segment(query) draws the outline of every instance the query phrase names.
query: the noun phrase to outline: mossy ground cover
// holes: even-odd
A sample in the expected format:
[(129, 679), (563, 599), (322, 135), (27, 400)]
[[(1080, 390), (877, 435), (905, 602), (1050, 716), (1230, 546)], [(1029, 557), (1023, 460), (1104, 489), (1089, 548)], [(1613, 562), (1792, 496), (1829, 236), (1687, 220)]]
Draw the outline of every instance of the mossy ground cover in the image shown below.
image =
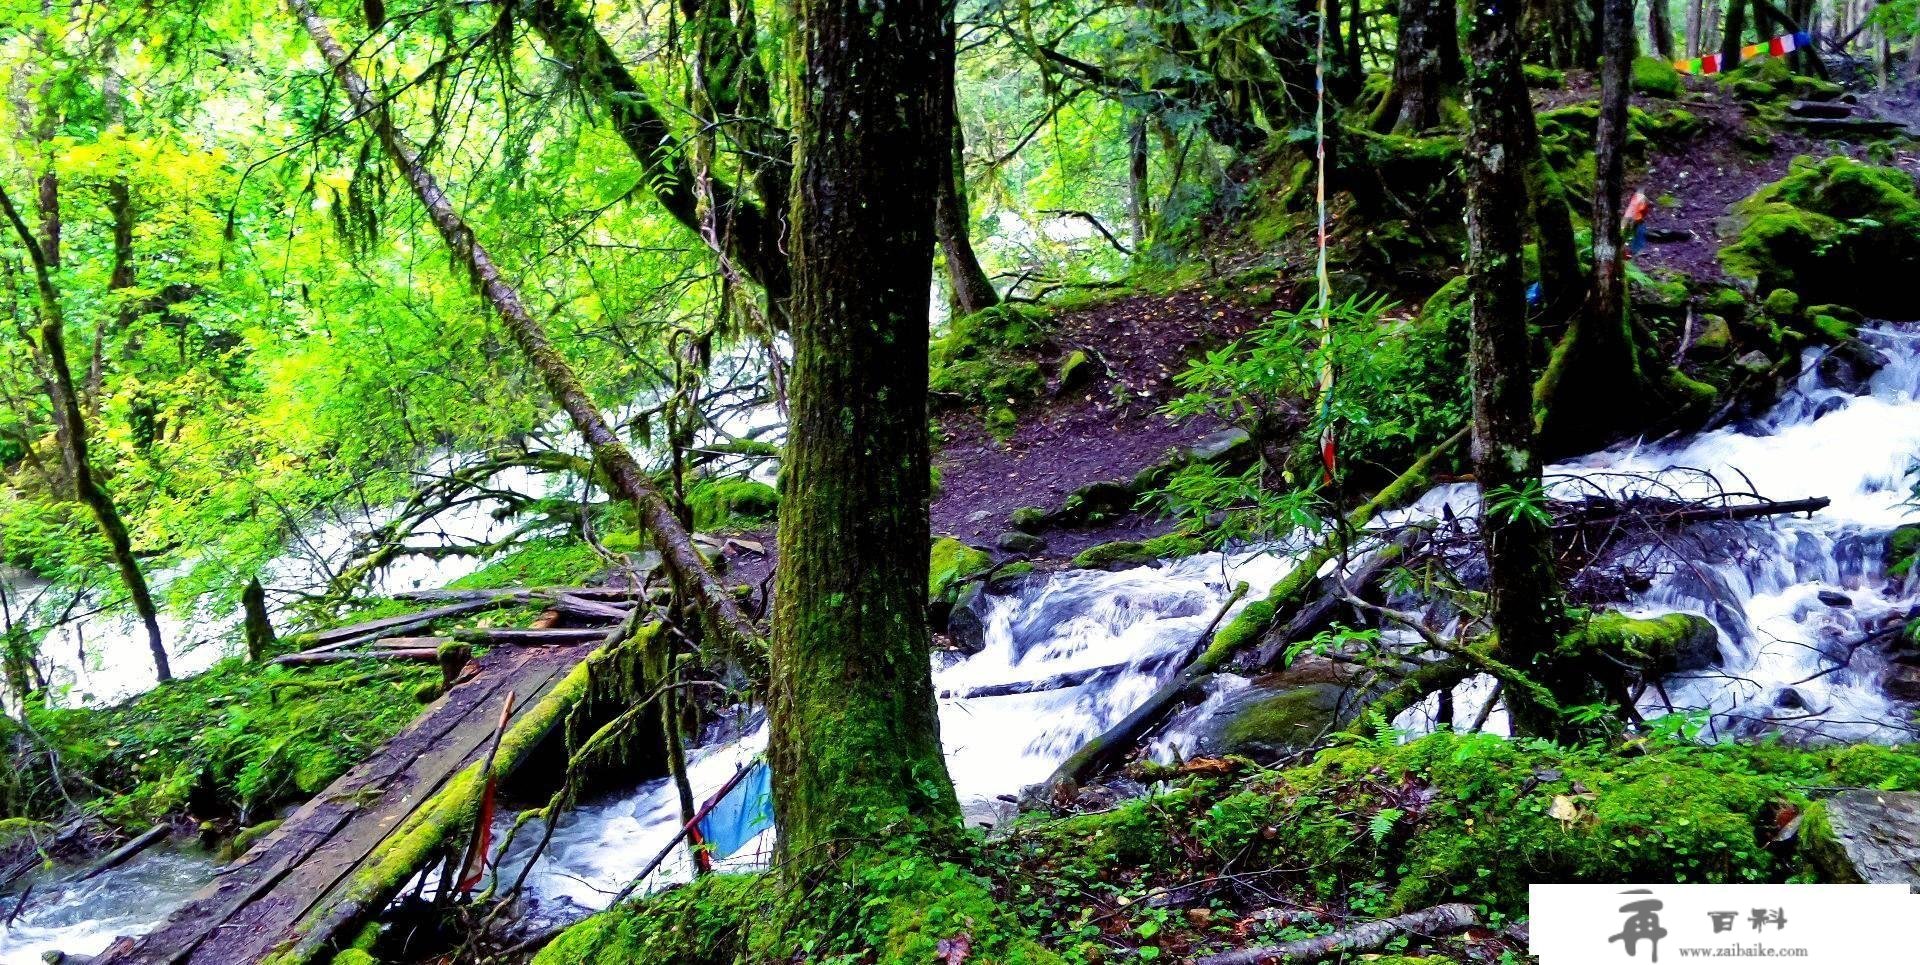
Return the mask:
[[(1825, 788), (1920, 788), (1920, 750), (1871, 745), (1806, 751), (1773, 745), (1706, 745), (1659, 737), (1619, 746), (1567, 747), (1481, 735), (1439, 734), (1403, 744), (1390, 732), (1336, 746), (1301, 768), (1193, 778), (1105, 812), (1025, 822), (1008, 836), (882, 848), (835, 886), (798, 893), (767, 876), (719, 876), (591, 919), (550, 946), (539, 962), (770, 962), (801, 953), (809, 960), (906, 962), (943, 939), (969, 941), (973, 962), (1172, 960), (1213, 950), (1324, 933), (1340, 925), (1450, 901), (1474, 903), (1494, 928), (1524, 915), (1529, 881), (1773, 882), (1816, 879), (1789, 828)], [(1260, 923), (1250, 913), (1279, 903), (1307, 909), (1310, 915), (1283, 927)], [(1402, 942), (1386, 950), (1449, 961), (1447, 944)], [(867, 958), (834, 957), (863, 942)]]
[[(182, 813), (196, 819), (249, 824), (271, 817), (276, 809), (312, 795), (405, 726), (421, 709), (414, 692), (440, 675), (431, 665), (356, 662), (297, 669), (227, 660), (200, 675), (171, 682), (125, 704), (105, 709), (34, 710), (29, 719), (35, 731), (58, 751), (70, 792), (101, 819), (134, 830)], [(21, 793), (7, 801), (9, 815), (54, 813), (62, 802), (43, 766), (16, 776)]]

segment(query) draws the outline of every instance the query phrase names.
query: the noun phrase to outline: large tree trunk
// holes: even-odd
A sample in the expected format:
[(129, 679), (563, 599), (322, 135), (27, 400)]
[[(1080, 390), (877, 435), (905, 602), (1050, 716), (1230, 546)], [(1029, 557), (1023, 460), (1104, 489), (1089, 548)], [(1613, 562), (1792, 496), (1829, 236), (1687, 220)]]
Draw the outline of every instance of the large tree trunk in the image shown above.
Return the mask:
[(1700, 56), (1704, 39), (1703, 30), (1705, 0), (1687, 0), (1687, 13), (1685, 27), (1684, 51), (1686, 59), (1692, 59)]
[(4, 189), (0, 187), (0, 211), (10, 221), (30, 259), (40, 303), (41, 323), (41, 350), (51, 376), (47, 386), (65, 467), (78, 499), (89, 508), (106, 539), (112, 557), (133, 606), (145, 630), (158, 681), (171, 680), (170, 664), (158, 623), (158, 611), (132, 548), (129, 533), (109, 493), (94, 477), (89, 460), (88, 433), (64, 344), (64, 314), (52, 280), (52, 265), (41, 246), (48, 233), (37, 240)]
[(1460, 62), (1457, 39), (1457, 14), (1453, 0), (1400, 0), (1393, 86), (1388, 108), (1382, 116), (1383, 125), (1397, 132), (1422, 132), (1440, 124), (1443, 99), (1448, 88), (1459, 80)]
[(532, 316), (515, 287), (505, 280), (489, 253), (455, 209), (431, 173), (421, 163), (417, 151), (399, 131), (308, 0), (289, 0), (291, 9), (302, 22), (343, 87), (357, 115), (372, 125), (392, 163), (425, 207), (438, 232), (497, 313), (552, 395), (587, 443), (614, 492), (634, 504), (638, 518), (651, 534), (677, 587), (694, 599), (720, 632), (739, 642), (757, 641), (757, 633), (698, 552), (686, 530), (639, 463), (611, 429), (566, 360), (553, 347), (541, 322)]
[[(575, 82), (610, 114), (616, 130), (638, 161), (656, 198), (673, 218), (706, 237), (696, 177), (668, 123), (589, 18), (569, 0), (521, 0), (516, 11), (539, 34), (553, 58), (572, 70)], [(762, 199), (764, 207), (742, 197), (734, 187), (714, 177), (708, 187), (715, 218), (729, 229), (722, 234), (720, 255), (764, 288), (776, 319), (791, 287), (788, 264), (782, 248), (784, 226), (774, 199)]]
[(926, 427), (928, 308), (936, 185), (948, 165), (942, 48), (950, 6), (940, 0), (910, 0), (868, 8), (835, 0), (799, 0), (799, 43), (802, 56), (792, 248), (794, 271), (792, 417), (782, 489), (769, 702), (774, 798), (782, 858), (792, 869), (825, 859), (903, 820), (951, 821), (959, 814), (942, 753), (931, 679), (927, 617), (929, 450)]
[[(1467, 170), (1473, 463), (1484, 503), (1496, 507), (1541, 500), (1541, 460), (1534, 443), (1531, 403), (1530, 339), (1527, 328), (1522, 253), (1525, 201), (1523, 127), (1531, 118), (1522, 75), (1514, 5), (1505, 2), (1471, 6)], [(1489, 568), (1490, 619), (1503, 651), (1523, 667), (1554, 648), (1564, 616), (1544, 507), (1537, 512), (1484, 511), (1483, 531)], [(1558, 732), (1558, 714), (1529, 700), (1509, 697), (1516, 732), (1539, 734)]]
[(945, 104), (946, 125), (945, 155), (949, 160), (936, 176), (936, 231), (957, 307), (961, 313), (977, 312), (998, 304), (1001, 299), (977, 258), (970, 239), (971, 213), (966, 186), (964, 157), (965, 147), (964, 132), (957, 112), (954, 54), (954, 25), (950, 16), (942, 53), (944, 63), (940, 96)]

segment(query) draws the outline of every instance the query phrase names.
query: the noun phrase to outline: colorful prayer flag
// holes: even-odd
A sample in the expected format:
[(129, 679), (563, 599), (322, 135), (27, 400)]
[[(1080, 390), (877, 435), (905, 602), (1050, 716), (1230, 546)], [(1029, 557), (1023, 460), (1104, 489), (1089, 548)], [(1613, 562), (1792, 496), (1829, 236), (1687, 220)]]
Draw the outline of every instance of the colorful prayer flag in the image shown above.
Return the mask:
[(751, 765), (747, 772), (719, 800), (711, 802), (693, 829), (696, 843), (705, 843), (714, 859), (723, 859), (735, 853), (773, 824), (770, 769), (763, 759)]

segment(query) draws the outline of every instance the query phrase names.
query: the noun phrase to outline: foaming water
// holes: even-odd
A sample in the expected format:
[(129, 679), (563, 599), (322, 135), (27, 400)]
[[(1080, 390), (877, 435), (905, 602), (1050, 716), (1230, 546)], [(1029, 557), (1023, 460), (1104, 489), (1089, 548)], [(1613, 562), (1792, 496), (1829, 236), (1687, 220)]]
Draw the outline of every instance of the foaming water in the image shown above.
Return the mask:
[[(116, 936), (140, 936), (155, 927), (176, 906), (200, 888), (212, 874), (214, 863), (203, 855), (157, 848), (137, 856), (123, 865), (80, 883), (36, 886), (12, 926), (0, 931), (0, 965), (38, 965), (44, 952), (59, 951), (71, 955), (93, 956), (104, 950)], [(7, 900), (4, 907), (11, 914), (14, 900)]]
[[(1892, 530), (1916, 519), (1913, 493), (1920, 467), (1920, 331), (1880, 325), (1860, 332), (1886, 363), (1856, 393), (1822, 376), (1820, 348), (1805, 352), (1802, 373), (1785, 397), (1764, 416), (1673, 441), (1626, 444), (1548, 468), (1550, 487), (1556, 496), (1572, 498), (1584, 493), (1708, 498), (1723, 490), (1781, 501), (1824, 496), (1831, 505), (1809, 517), (1779, 517), (1714, 525), (1672, 549), (1654, 548), (1640, 565), (1652, 575), (1651, 585), (1633, 595), (1627, 611), (1643, 616), (1685, 611), (1709, 618), (1719, 631), (1722, 666), (1670, 679), (1641, 697), (1641, 710), (1650, 716), (1676, 709), (1707, 711), (1707, 735), (1720, 738), (1775, 733), (1789, 741), (1913, 741), (1913, 705), (1889, 698), (1883, 684), (1892, 667), (1869, 639), (1920, 603), (1915, 580), (1890, 580), (1884, 565)], [(1448, 486), (1427, 493), (1413, 512), (1436, 516), (1446, 505), (1462, 516), (1478, 512), (1472, 486)], [(1489, 690), (1483, 680), (1456, 693), (1456, 712), (1471, 715)], [(1416, 724), (1433, 713), (1430, 705), (1402, 719)]]
[[(1014, 593), (989, 597), (984, 614), (985, 647), (978, 653), (937, 668), (934, 677), (947, 762), (962, 806), (970, 820), (993, 823), (1011, 808), (1001, 799), (1045, 778), (1068, 755), (1130, 711), (1177, 669), (1177, 658), (1195, 643), (1240, 580), (1249, 583), (1249, 593), (1231, 612), (1264, 595), (1291, 566), (1289, 558), (1262, 550), (1212, 554), (1113, 572), (1074, 570), (1035, 578)], [(670, 783), (662, 779), (569, 812), (529, 879), (526, 914), (532, 921), (551, 921), (601, 908), (679, 831), (680, 807)], [(704, 800), (767, 744), (764, 724), (737, 741), (701, 749), (688, 772), (697, 799)], [(1080, 683), (1032, 693), (969, 697), (968, 690), (990, 685), (1051, 682), (1080, 673), (1088, 676)], [(649, 890), (686, 879), (691, 869), (683, 849), (646, 880)], [(771, 850), (765, 836), (734, 860), (748, 867)], [(522, 864), (530, 845), (513, 849), (508, 864)]]

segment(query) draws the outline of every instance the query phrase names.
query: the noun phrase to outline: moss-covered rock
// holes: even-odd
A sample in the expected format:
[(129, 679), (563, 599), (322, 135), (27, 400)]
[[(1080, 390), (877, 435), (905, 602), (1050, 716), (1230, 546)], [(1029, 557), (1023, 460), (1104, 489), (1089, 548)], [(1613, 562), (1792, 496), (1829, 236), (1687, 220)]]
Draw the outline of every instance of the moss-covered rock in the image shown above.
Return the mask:
[(1002, 305), (953, 319), (947, 332), (930, 345), (930, 388), (937, 403), (1008, 405), (1036, 397), (1046, 388), (1046, 375), (1034, 356), (1053, 344), (1046, 330), (1046, 312), (1028, 306)]
[(1159, 560), (1190, 556), (1203, 551), (1207, 548), (1203, 540), (1189, 534), (1176, 532), (1141, 541), (1116, 541), (1093, 546), (1076, 555), (1073, 562), (1076, 567), (1116, 569), (1141, 565)]
[(1744, 60), (1737, 68), (1719, 75), (1721, 86), (1739, 99), (1758, 105), (1778, 104), (1797, 99), (1824, 101), (1839, 97), (1845, 91), (1840, 85), (1804, 74), (1795, 73), (1787, 62), (1780, 58), (1763, 57)]
[(1578, 659), (1589, 655), (1610, 662), (1623, 662), (1656, 674), (1685, 673), (1704, 669), (1719, 663), (1718, 632), (1710, 621), (1696, 614), (1674, 613), (1644, 619), (1610, 611), (1594, 615), (1562, 639), (1558, 653)]
[(1565, 86), (1565, 71), (1553, 69), (1537, 63), (1527, 63), (1522, 66), (1527, 85), (1532, 88), (1558, 90)]
[(707, 531), (762, 523), (774, 517), (779, 504), (779, 493), (771, 486), (754, 479), (736, 478), (702, 479), (688, 488), (686, 496), (696, 530)]
[(1309, 746), (1346, 722), (1342, 713), (1352, 702), (1347, 688), (1332, 682), (1302, 686), (1278, 692), (1256, 691), (1250, 698), (1231, 702), (1223, 711), (1225, 720), (1202, 738), (1202, 750), (1207, 753), (1243, 755), (1263, 760), (1272, 760)]
[(1678, 97), (1681, 91), (1681, 77), (1673, 64), (1666, 60), (1650, 56), (1640, 56), (1635, 58), (1631, 66), (1631, 86), (1634, 93), (1666, 98)]
[(969, 578), (989, 569), (993, 561), (989, 553), (970, 546), (953, 537), (941, 536), (933, 541), (930, 553), (929, 600), (936, 602), (953, 602), (955, 589)]
[(1735, 239), (1719, 255), (1729, 274), (1752, 281), (1762, 294), (1784, 289), (1794, 292), (1802, 304), (1831, 303), (1879, 317), (1907, 317), (1919, 313), (1903, 274), (1920, 261), (1920, 203), (1913, 178), (1899, 169), (1866, 164), (1838, 156), (1822, 159), (1796, 158), (1786, 178), (1764, 187), (1736, 206), (1724, 232)]
[(1024, 532), (1034, 533), (1045, 527), (1049, 521), (1049, 513), (1045, 510), (1038, 507), (1021, 507), (1014, 510), (1008, 517), (1009, 525)]

